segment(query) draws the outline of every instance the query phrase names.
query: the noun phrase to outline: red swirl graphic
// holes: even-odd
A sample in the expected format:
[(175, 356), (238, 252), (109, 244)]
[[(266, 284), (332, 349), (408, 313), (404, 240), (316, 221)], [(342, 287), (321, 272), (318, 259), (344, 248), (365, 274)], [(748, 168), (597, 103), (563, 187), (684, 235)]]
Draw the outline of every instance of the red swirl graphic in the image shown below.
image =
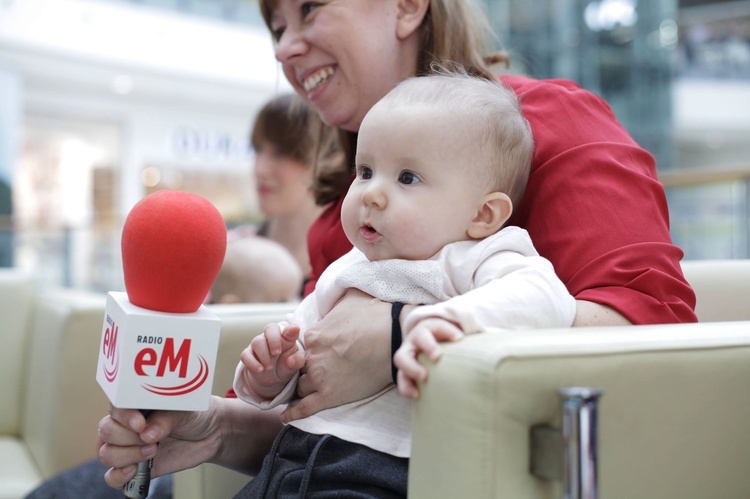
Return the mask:
[(112, 370), (108, 370), (106, 364), (102, 364), (102, 369), (106, 380), (111, 383), (116, 379), (119, 369), (119, 350), (116, 350), (115, 354), (115, 358), (113, 363)]
[(191, 380), (184, 384), (171, 387), (164, 387), (147, 384), (142, 385), (144, 389), (155, 394), (165, 396), (176, 396), (186, 394), (196, 390), (205, 383), (209, 375), (209, 371), (208, 364), (204, 357), (199, 355), (200, 369), (196, 376)]

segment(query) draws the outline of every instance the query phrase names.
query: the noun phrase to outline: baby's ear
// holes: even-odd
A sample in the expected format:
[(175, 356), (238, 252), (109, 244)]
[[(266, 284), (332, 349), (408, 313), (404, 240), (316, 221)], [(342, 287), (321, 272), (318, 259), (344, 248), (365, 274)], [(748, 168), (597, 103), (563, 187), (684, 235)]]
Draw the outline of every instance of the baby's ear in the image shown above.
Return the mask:
[(480, 201), (478, 210), (467, 231), (467, 235), (473, 239), (483, 239), (499, 231), (511, 215), (513, 207), (511, 199), (505, 193), (499, 192), (491, 192), (483, 197)]

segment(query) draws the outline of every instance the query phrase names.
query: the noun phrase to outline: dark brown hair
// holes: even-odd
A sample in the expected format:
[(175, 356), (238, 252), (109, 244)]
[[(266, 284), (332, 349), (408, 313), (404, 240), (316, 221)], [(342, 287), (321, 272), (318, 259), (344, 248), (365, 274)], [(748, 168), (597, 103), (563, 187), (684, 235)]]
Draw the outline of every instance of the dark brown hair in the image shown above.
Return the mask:
[(265, 145), (271, 145), (282, 155), (309, 165), (313, 163), (316, 137), (311, 129), (319, 119), (316, 114), (300, 99), (292, 94), (284, 94), (274, 98), (263, 106), (256, 117), (250, 136), (251, 145), (257, 152)]
[(256, 152), (266, 144), (270, 144), (281, 154), (313, 167), (313, 181), (312, 190), (317, 204), (324, 205), (338, 198), (348, 187), (350, 180), (348, 173), (341, 174), (343, 159), (336, 134), (331, 128), (324, 125), (317, 114), (301, 99), (295, 94), (283, 94), (269, 101), (258, 113), (250, 135), (251, 143)]

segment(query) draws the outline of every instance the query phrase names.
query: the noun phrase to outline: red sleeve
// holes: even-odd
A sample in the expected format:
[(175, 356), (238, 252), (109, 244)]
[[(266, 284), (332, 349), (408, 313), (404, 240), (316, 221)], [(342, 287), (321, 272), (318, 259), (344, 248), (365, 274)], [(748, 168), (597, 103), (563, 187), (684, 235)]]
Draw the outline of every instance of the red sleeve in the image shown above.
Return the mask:
[(311, 226), (308, 233), (308, 250), (311, 266), (311, 272), (310, 279), (306, 282), (303, 294), (305, 297), (314, 290), (317, 280), (324, 270), (333, 262), (351, 250), (352, 245), (345, 235), (341, 222), (341, 209), (344, 195), (335, 202), (331, 203)]
[(671, 242), (667, 204), (663, 186), (658, 181), (653, 157), (636, 143), (618, 122), (608, 105), (600, 98), (569, 81), (561, 80), (540, 81), (518, 76), (501, 78), (519, 94), (523, 111), (532, 128), (536, 148), (527, 190), (510, 223), (526, 228), (541, 255), (549, 260), (574, 297), (611, 306), (635, 324), (683, 322), (695, 322), (695, 295), (683, 276), (679, 263), (684, 253)]

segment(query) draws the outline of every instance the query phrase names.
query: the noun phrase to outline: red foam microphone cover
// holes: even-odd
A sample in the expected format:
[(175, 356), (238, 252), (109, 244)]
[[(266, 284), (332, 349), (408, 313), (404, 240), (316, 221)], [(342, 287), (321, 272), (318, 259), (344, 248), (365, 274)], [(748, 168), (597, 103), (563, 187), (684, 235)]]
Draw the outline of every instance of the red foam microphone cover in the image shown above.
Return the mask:
[(125, 286), (129, 301), (134, 305), (154, 311), (177, 313), (192, 313), (200, 307), (219, 271), (225, 255), (227, 236), (223, 219), (217, 209), (206, 199), (193, 193), (174, 190), (160, 190), (140, 200), (133, 208), (126, 218), (123, 229), (121, 243)]

